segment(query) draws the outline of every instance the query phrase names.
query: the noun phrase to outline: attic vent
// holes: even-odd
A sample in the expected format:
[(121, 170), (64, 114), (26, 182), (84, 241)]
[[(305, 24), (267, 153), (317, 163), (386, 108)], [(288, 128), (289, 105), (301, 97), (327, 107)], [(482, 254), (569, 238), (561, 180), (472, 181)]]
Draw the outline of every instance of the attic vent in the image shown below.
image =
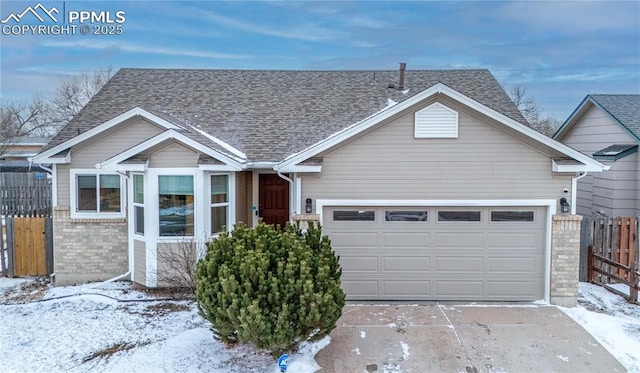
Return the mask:
[(447, 107), (439, 103), (434, 103), (420, 110), (415, 113), (414, 138), (458, 138), (458, 112)]

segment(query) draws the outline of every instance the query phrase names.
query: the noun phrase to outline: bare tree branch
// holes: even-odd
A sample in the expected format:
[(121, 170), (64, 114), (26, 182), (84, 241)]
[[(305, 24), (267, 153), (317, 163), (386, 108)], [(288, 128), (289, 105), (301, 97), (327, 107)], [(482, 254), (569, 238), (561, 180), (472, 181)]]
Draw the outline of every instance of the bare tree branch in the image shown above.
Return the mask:
[(550, 137), (560, 123), (559, 121), (553, 118), (543, 116), (543, 107), (537, 103), (535, 99), (531, 97), (523, 86), (519, 85), (515, 86), (512, 86), (507, 92), (511, 99), (522, 114), (529, 123), (532, 128)]

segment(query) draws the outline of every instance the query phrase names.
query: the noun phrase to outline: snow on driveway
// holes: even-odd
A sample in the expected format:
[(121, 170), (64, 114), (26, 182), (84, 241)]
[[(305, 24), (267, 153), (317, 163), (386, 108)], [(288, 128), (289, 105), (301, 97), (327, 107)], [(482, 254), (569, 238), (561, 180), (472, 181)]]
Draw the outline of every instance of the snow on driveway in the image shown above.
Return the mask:
[[(109, 284), (107, 289), (92, 289), (87, 286), (58, 287), (49, 289), (40, 287), (45, 299), (52, 299), (44, 302), (19, 303), (25, 298), (16, 298), (20, 294), (30, 295), (37, 291), (33, 287), (17, 292), (8, 291), (0, 300), (0, 339), (3, 345), (0, 361), (0, 371), (5, 372), (256, 372), (277, 372), (275, 361), (271, 356), (246, 346), (230, 348), (215, 340), (207, 322), (198, 315), (194, 301), (156, 301), (144, 292), (131, 290), (129, 283)], [(304, 347), (301, 353), (290, 356), (290, 366), (298, 368), (301, 372), (313, 372), (318, 369), (313, 358), (318, 350), (330, 342), (326, 339)], [(118, 302), (114, 297), (128, 302)]]

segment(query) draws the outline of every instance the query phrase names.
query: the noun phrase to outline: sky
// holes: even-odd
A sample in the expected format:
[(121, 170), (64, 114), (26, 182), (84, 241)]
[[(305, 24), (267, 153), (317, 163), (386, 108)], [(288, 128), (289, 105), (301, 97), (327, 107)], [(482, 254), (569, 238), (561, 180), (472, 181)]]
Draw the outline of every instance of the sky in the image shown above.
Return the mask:
[[(640, 93), (640, 1), (301, 1), (86, 1), (39, 1), (44, 6), (38, 10), (43, 22), (30, 12), (17, 21), (10, 14), (19, 15), (29, 7), (36, 7), (38, 1), (2, 1), (0, 7), (1, 32), (0, 37), (0, 96), (3, 102), (28, 100), (35, 95), (50, 96), (63, 81), (83, 72), (109, 67), (236, 69), (317, 70), (396, 70), (400, 62), (407, 62), (407, 69), (489, 69), (500, 83), (507, 86), (522, 86), (544, 109), (545, 115), (564, 121), (588, 93)], [(48, 18), (43, 9), (50, 11), (56, 22)], [(46, 26), (45, 30), (31, 29), (27, 26)], [(81, 22), (81, 15), (90, 17)]]

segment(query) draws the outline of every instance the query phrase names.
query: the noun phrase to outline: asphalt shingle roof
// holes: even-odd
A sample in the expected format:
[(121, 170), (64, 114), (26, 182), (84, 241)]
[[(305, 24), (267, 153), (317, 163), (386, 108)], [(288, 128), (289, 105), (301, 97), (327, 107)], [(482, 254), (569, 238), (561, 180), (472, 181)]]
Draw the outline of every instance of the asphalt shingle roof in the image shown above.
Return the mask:
[(637, 137), (640, 139), (640, 94), (592, 94), (588, 96), (604, 109), (622, 125), (624, 126)]
[(279, 161), (385, 108), (389, 99), (400, 102), (439, 82), (525, 125), (527, 122), (488, 70), (406, 70), (405, 75), (405, 92), (389, 87), (390, 83), (398, 86), (399, 71), (313, 71), (134, 69), (125, 68), (118, 71), (70, 123), (57, 134), (46, 148), (51, 148), (72, 138), (135, 107), (140, 107), (190, 131), (193, 138), (217, 149), (211, 140), (188, 127), (195, 127), (208, 133), (244, 152), (250, 161)]

